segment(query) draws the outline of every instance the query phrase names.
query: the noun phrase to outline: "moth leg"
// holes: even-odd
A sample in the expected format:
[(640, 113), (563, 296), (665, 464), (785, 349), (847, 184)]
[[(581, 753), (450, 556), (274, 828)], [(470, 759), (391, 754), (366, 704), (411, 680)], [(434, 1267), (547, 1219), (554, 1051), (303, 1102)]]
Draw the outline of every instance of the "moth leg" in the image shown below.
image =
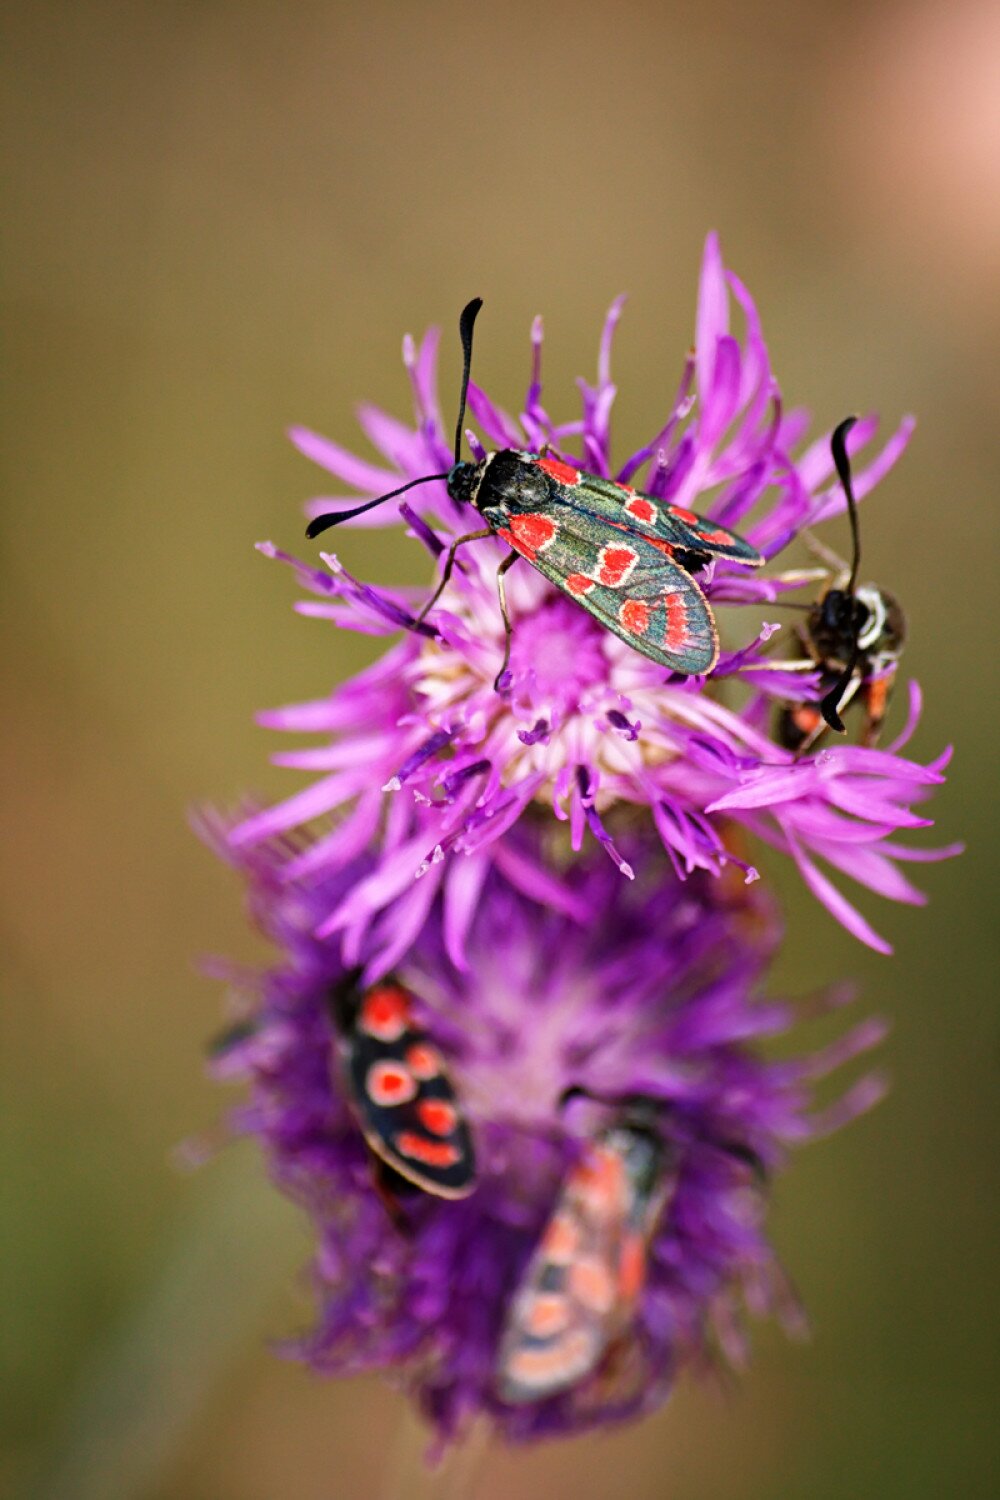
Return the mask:
[(886, 712), (895, 674), (892, 672), (875, 679), (865, 684), (863, 691), (863, 700), (865, 712), (865, 722), (859, 742), (866, 748), (874, 748), (877, 744)]
[(437, 602), (450, 580), (454, 567), (457, 550), (467, 542), (488, 537), (493, 534), (490, 527), (462, 535), (452, 543), (448, 550), (442, 575), (437, 588), (415, 618), (415, 623), (420, 624)]
[(519, 558), (521, 554), (512, 550), (501, 563), (497, 571), (497, 582), (500, 607), (505, 629), (505, 648), (503, 660), (499, 671), (494, 681), (494, 690), (499, 692), (501, 682), (508, 670), (511, 651), (512, 630), (506, 596), (505, 574)]

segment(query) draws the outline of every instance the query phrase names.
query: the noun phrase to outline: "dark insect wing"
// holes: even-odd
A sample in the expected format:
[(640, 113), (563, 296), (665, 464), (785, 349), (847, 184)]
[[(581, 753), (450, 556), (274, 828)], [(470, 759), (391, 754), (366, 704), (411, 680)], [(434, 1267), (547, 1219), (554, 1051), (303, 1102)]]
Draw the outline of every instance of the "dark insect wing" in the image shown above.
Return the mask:
[(408, 991), (389, 981), (360, 995), (353, 1017), (341, 1028), (341, 1044), (351, 1101), (367, 1143), (375, 1153), (397, 1173), (431, 1194), (455, 1198), (467, 1195), (474, 1187), (475, 1165), (471, 1135), (441, 1055), (427, 1034), (413, 1026)]
[(561, 590), (576, 600), (604, 626), (642, 654), (672, 671), (692, 675), (710, 671), (718, 657), (718, 635), (708, 603), (695, 580), (651, 539), (630, 533), (625, 535), (574, 509), (563, 508), (513, 515), (498, 505), (482, 511), (501, 537)]
[(679, 550), (706, 554), (706, 561), (714, 558), (727, 559), (752, 567), (761, 566), (766, 559), (741, 537), (710, 519), (612, 480), (582, 472), (558, 460), (539, 457), (535, 463), (553, 480), (553, 500), (634, 535), (656, 538)]
[(645, 1277), (649, 1241), (662, 1212), (668, 1190), (665, 1175), (657, 1169), (648, 1181), (640, 1181), (633, 1168), (635, 1148), (644, 1149), (635, 1132), (619, 1127), (594, 1139), (568, 1177), (510, 1308), (498, 1359), (498, 1386), (502, 1399), (513, 1404), (544, 1399), (579, 1385), (598, 1369), (619, 1340), (628, 1341), (628, 1332)]

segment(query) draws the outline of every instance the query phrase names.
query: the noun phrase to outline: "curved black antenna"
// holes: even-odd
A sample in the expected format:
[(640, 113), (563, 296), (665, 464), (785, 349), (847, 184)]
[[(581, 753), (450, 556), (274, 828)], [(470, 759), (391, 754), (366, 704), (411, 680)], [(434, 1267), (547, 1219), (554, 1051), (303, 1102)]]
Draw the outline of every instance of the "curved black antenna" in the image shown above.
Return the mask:
[(846, 438), (858, 419), (851, 415), (838, 425), (831, 436), (831, 452), (836, 470), (846, 499), (852, 537), (853, 555), (850, 575), (846, 591), (853, 597), (857, 582), (861, 556), (857, 506), (853, 491), (850, 464), (846, 446)]
[(348, 510), (320, 515), (310, 522), (306, 530), (307, 538), (312, 539), (327, 529), (364, 513), (418, 485), (435, 480), (447, 480), (447, 474), (432, 474), (415, 479), (392, 491)]
[(482, 299), (477, 297), (471, 300), (465, 307), (460, 316), (459, 330), (463, 353), (463, 370), (459, 408), (455, 437), (455, 464), (461, 462), (461, 445), (471, 365), (473, 333), (475, 321), (482, 306)]
[(854, 415), (843, 420), (835, 429), (831, 437), (831, 454), (845, 496), (851, 529), (853, 553), (851, 569), (845, 592), (851, 604), (853, 631), (852, 649), (845, 669), (833, 687), (820, 702), (820, 711), (827, 725), (839, 733), (845, 733), (845, 727), (838, 711), (840, 701), (853, 677), (860, 653), (860, 626), (856, 618), (854, 603), (861, 556), (857, 506), (853, 491), (850, 463), (845, 440), (858, 419)]

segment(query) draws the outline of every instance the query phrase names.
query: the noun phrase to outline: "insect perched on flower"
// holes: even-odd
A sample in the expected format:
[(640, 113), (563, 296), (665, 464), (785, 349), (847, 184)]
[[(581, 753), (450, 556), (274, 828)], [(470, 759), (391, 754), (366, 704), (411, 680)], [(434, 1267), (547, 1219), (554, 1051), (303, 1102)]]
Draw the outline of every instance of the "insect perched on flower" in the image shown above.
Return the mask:
[(498, 1358), (498, 1388), (501, 1399), (511, 1404), (540, 1401), (578, 1385), (599, 1369), (619, 1341), (627, 1336), (645, 1282), (648, 1247), (674, 1188), (673, 1154), (658, 1126), (654, 1109), (643, 1101), (620, 1108), (613, 1121), (586, 1142), (582, 1155), (570, 1170), (509, 1311)]
[(452, 1199), (467, 1196), (475, 1186), (475, 1158), (469, 1128), (460, 1108), (441, 1053), (426, 1034), (413, 1024), (410, 992), (390, 979), (364, 991), (357, 987), (358, 974), (351, 974), (331, 992), (330, 1003), (338, 1035), (348, 1098), (369, 1146), (390, 1173), (381, 1177), (381, 1185), (392, 1193), (399, 1179), (433, 1195)]
[(444, 479), (452, 500), (472, 504), (488, 525), (458, 537), (449, 546), (437, 589), (416, 619), (422, 621), (450, 581), (458, 549), (468, 542), (496, 535), (512, 547), (496, 573), (506, 636), (505, 654), (494, 685), (500, 690), (510, 658), (511, 629), (505, 591), (505, 574), (521, 556), (604, 626), (648, 658), (677, 673), (694, 676), (710, 672), (718, 659), (718, 633), (708, 601), (692, 574), (717, 558), (757, 567), (764, 557), (742, 538), (713, 521), (635, 490), (629, 485), (582, 472), (559, 457), (512, 448), (488, 452), (480, 462), (461, 461), (461, 443), (471, 367), (473, 327), (482, 303), (478, 297), (467, 304), (460, 317), (463, 372), (453, 465), (447, 473), (426, 475), (353, 509), (317, 516), (306, 529), (309, 537), (371, 509), (421, 483)]
[(809, 614), (799, 636), (804, 669), (820, 668), (822, 701), (786, 705), (779, 711), (775, 734), (782, 747), (801, 753), (809, 752), (828, 728), (844, 733), (841, 713), (859, 694), (865, 713), (860, 743), (869, 748), (877, 743), (905, 638), (906, 624), (902, 610), (892, 595), (872, 584), (858, 585), (860, 546), (857, 510), (845, 440), (856, 419), (852, 417), (842, 422), (831, 436), (831, 453), (846, 499), (853, 540), (853, 557), (850, 567), (813, 541), (812, 545), (835, 571)]

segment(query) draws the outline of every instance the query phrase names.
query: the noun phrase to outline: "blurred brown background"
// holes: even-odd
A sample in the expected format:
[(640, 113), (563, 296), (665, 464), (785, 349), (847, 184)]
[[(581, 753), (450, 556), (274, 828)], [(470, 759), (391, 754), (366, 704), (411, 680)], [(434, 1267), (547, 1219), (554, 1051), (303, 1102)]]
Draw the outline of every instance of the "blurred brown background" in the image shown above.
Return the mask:
[[(531, 315), (546, 313), (547, 398), (567, 414), (576, 373), (593, 374), (599, 319), (614, 292), (632, 293), (617, 347), (618, 439), (626, 450), (656, 426), (690, 337), (700, 245), (709, 226), (757, 298), (785, 394), (828, 424), (855, 407), (920, 414), (917, 440), (865, 516), (866, 569), (908, 602), (912, 636), (906, 667), (923, 682), (928, 703), (915, 754), (957, 743), (954, 781), (936, 803), (941, 837), (970, 839), (963, 861), (918, 872), (933, 898), (926, 913), (862, 901), (899, 956), (881, 960), (844, 937), (772, 862), (793, 906), (782, 985), (853, 973), (896, 1025), (886, 1053), (895, 1089), (876, 1114), (798, 1159), (775, 1193), (775, 1235), (810, 1307), (817, 1334), (805, 1349), (764, 1328), (751, 1375), (731, 1396), (688, 1383), (659, 1417), (614, 1437), (487, 1458), (476, 1495), (606, 1500), (984, 1496), (996, 1493), (995, 1144), (989, 1130), (997, 1051), (991, 987), (997, 826), (994, 753), (1000, 301), (1000, 12), (986, 0), (857, 4), (448, 4), (11, 0), (4, 20), (7, 350), (3, 776), (4, 1201), (4, 1410), (8, 1431), (0, 1488), (49, 1500), (364, 1500), (381, 1495), (400, 1418), (396, 1398), (376, 1383), (321, 1384), (265, 1348), (307, 1313), (296, 1271), (308, 1242), (296, 1215), (264, 1187), (256, 1158), (241, 1147), (192, 1177), (170, 1165), (172, 1143), (211, 1124), (220, 1102), (201, 1076), (200, 1047), (219, 1019), (219, 994), (193, 967), (206, 950), (254, 956), (234, 882), (189, 835), (184, 811), (197, 801), (292, 789), (295, 778), (264, 766), (269, 737), (250, 722), (255, 707), (315, 694), (364, 659), (364, 647), (291, 615), (292, 579), (252, 551), (262, 536), (303, 550), (299, 502), (325, 485), (282, 437), (293, 420), (353, 442), (352, 404), (365, 397), (408, 415), (399, 340), (484, 295), (478, 378), (511, 406), (524, 391)], [(343, 541), (344, 556), (372, 577), (416, 577), (413, 549), (366, 533)], [(454, 401), (458, 359), (446, 342), (444, 401)]]

